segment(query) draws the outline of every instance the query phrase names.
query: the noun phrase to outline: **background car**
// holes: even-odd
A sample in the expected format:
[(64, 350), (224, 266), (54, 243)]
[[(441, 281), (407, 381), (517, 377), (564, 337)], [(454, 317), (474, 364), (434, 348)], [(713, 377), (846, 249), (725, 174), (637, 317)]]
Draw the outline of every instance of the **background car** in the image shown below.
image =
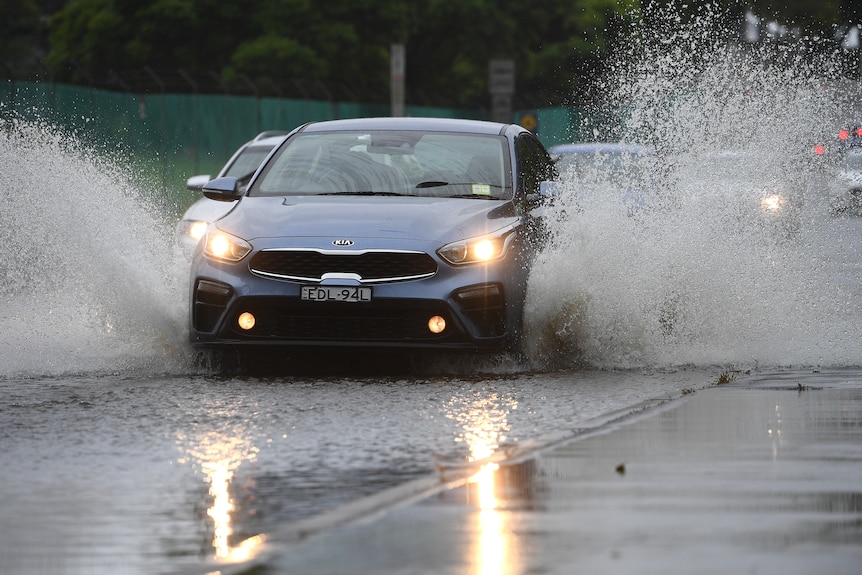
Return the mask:
[[(237, 150), (223, 167), (217, 177), (231, 176), (238, 178), (240, 190), (246, 185), (260, 164), (272, 150), (276, 146), (282, 142), (287, 132), (283, 131), (266, 131), (259, 134), (252, 140), (244, 144)], [(190, 206), (185, 212), (177, 226), (177, 239), (180, 244), (190, 249), (196, 246), (209, 224), (226, 213), (233, 206), (203, 197)], [(187, 189), (199, 192), (203, 186), (212, 179), (210, 175), (198, 175), (187, 179)]]
[(561, 181), (570, 183), (571, 192), (581, 207), (610, 199), (621, 201), (630, 216), (645, 207), (656, 194), (659, 176), (659, 162), (652, 148), (641, 145), (599, 142), (595, 143), (574, 143), (557, 145), (550, 148), (549, 152), (556, 163)]
[(541, 222), (535, 214), (543, 203), (542, 183), (555, 177), (553, 161), (536, 136), (520, 126), (477, 121), (418, 118), (379, 118), (328, 121), (304, 125), (291, 133), (261, 167), (244, 192), (235, 177), (218, 178), (203, 187), (204, 195), (236, 206), (209, 228), (192, 261), (190, 304), (190, 337), (193, 344), (204, 347), (295, 346), (469, 350), (516, 349), (519, 342), (528, 272), (533, 255), (541, 244)]
[(674, 165), (674, 175), (677, 185), (675, 193), (681, 202), (687, 203), (699, 212), (712, 214), (715, 219), (727, 219), (727, 224), (741, 230), (762, 230), (776, 239), (784, 239), (794, 236), (800, 229), (807, 182), (795, 180), (798, 170), (789, 169), (779, 161), (764, 154), (752, 154), (742, 150), (710, 150), (703, 152), (694, 152), (678, 158)]
[(830, 208), (833, 214), (858, 216), (862, 215), (862, 146), (857, 145), (848, 147), (841, 151), (834, 174), (830, 179), (828, 185), (829, 190)]

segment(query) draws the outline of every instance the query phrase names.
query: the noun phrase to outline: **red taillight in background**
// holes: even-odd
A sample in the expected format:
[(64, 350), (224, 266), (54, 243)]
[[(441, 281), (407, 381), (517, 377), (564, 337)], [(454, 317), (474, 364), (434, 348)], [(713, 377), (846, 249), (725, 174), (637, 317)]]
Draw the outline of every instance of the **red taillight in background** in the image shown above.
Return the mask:
[(850, 135), (849, 130), (843, 129), (839, 131), (838, 136), (840, 140), (844, 141), (848, 140), (848, 139)]
[(825, 151), (825, 146), (821, 145), (822, 144), (818, 144), (814, 146), (814, 148), (815, 154), (819, 156), (823, 155)]

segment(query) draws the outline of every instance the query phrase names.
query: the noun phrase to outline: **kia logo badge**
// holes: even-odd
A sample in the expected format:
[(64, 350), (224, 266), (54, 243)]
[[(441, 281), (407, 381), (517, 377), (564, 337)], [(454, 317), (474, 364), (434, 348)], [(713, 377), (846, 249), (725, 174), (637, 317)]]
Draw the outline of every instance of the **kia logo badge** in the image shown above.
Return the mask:
[(332, 240), (332, 245), (342, 247), (348, 247), (354, 245), (354, 241), (349, 239), (337, 239), (333, 241)]

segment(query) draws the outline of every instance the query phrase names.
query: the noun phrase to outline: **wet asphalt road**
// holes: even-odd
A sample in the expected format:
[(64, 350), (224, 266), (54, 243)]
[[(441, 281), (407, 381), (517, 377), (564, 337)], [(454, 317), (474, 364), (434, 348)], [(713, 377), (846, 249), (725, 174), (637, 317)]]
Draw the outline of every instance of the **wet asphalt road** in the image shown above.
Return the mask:
[(549, 434), (577, 430), (586, 420), (653, 400), (674, 398), (715, 383), (720, 368), (659, 371), (572, 371), (548, 373), (522, 372), (462, 376), (416, 375), (257, 377), (248, 376), (113, 374), (0, 379), (0, 497), (0, 573), (155, 573), (197, 567), (249, 536), (271, 531), (415, 478)]
[(372, 573), (376, 575), (439, 574), (533, 574), (608, 573), (725, 575), (729, 573), (858, 575), (862, 559), (862, 372), (858, 369), (767, 370), (685, 395), (676, 401), (655, 403), (626, 417), (589, 422), (596, 425), (567, 438), (554, 439), (481, 465), (460, 480), (412, 482), (298, 525), (247, 541), (239, 564), (225, 561), (212, 565), (227, 575), (246, 572), (256, 564), (255, 575)]

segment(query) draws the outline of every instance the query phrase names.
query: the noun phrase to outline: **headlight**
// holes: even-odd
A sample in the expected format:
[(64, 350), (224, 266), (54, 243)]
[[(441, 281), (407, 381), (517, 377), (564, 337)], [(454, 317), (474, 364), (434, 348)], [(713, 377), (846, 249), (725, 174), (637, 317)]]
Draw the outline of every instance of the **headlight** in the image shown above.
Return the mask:
[(765, 212), (770, 213), (774, 213), (780, 211), (784, 206), (786, 202), (785, 198), (780, 194), (771, 194), (762, 198), (760, 202), (761, 209)]
[(197, 220), (183, 220), (181, 223), (183, 233), (196, 242), (200, 240), (204, 235), (209, 224), (209, 222)]
[(454, 265), (463, 265), (487, 262), (503, 257), (513, 235), (511, 227), (494, 234), (453, 242), (439, 249), (437, 253), (447, 262)]
[(238, 237), (231, 235), (219, 230), (214, 230), (206, 235), (204, 250), (207, 255), (214, 258), (231, 262), (237, 262), (241, 260), (252, 250), (252, 246), (247, 242)]

